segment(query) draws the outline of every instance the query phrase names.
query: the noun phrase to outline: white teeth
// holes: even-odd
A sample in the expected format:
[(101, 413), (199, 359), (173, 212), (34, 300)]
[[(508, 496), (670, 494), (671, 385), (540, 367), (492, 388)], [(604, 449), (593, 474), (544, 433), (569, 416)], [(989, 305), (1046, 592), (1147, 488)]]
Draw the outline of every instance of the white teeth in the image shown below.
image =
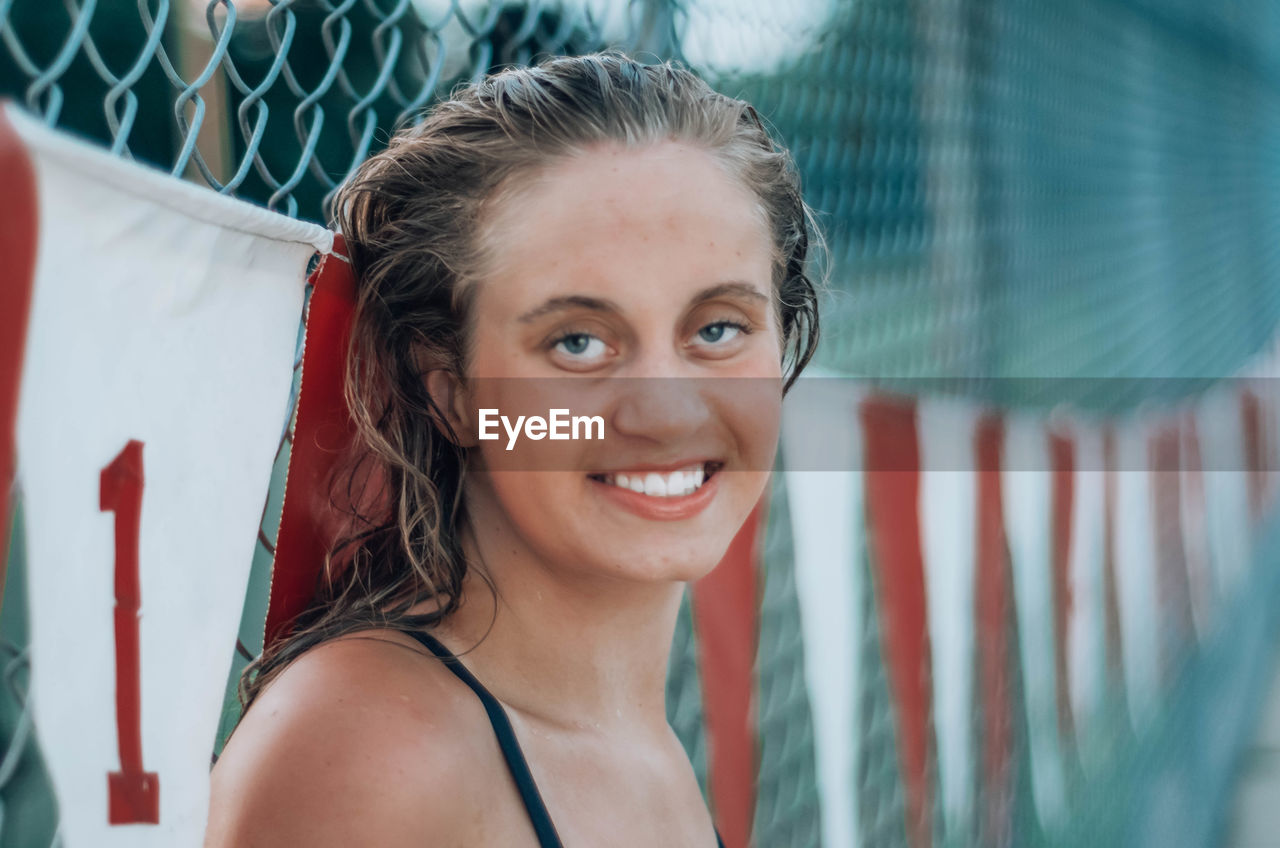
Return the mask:
[(651, 497), (679, 497), (693, 493), (705, 482), (706, 474), (704, 467), (701, 464), (663, 474), (655, 472), (641, 473), (620, 473), (604, 476), (602, 481)]
[(665, 497), (668, 493), (667, 479), (660, 474), (651, 472), (644, 477), (644, 493), (649, 496), (658, 496)]

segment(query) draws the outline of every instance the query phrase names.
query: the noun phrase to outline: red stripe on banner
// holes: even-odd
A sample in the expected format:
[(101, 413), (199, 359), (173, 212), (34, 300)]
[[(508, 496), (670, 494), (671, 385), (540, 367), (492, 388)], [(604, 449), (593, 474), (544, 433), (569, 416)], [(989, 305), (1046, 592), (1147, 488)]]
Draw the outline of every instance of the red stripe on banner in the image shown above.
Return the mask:
[(866, 499), (882, 632), (887, 655), (889, 678), (896, 706), (901, 765), (907, 789), (907, 837), (911, 848), (929, 848), (932, 836), (931, 747), (930, 743), (931, 663), (927, 626), (926, 595), (919, 515), (919, 449), (915, 406), (908, 402), (885, 399), (866, 399), (861, 406), (865, 451)]
[(1259, 399), (1252, 391), (1246, 390), (1241, 395), (1241, 411), (1250, 508), (1252, 518), (1256, 521), (1260, 519), (1263, 510), (1264, 490), (1264, 464), (1262, 452), (1262, 413)]
[(1009, 662), (1014, 653), (1008, 648), (1009, 562), (1001, 483), (1001, 456), (1004, 434), (1002, 421), (996, 415), (985, 415), (978, 422), (975, 438), (977, 465), (977, 515), (976, 610), (979, 687), (981, 701), (982, 753), (982, 772), (986, 802), (982, 814), (984, 843), (996, 848), (1006, 848), (1012, 844), (1012, 819), (1013, 813), (1011, 692)]
[(16, 441), (17, 411), (27, 327), (36, 262), (38, 219), (38, 197), (34, 170), (25, 146), (7, 118), (7, 103), (0, 100), (0, 198), (4, 198), (5, 219), (0, 231), (0, 317), (0, 601), (3, 597), (10, 530), (13, 520), (11, 499), (16, 481)]
[(1115, 517), (1117, 508), (1116, 451), (1114, 431), (1110, 426), (1103, 426), (1104, 508), (1103, 570), (1106, 650), (1109, 688), (1113, 691), (1124, 692), (1125, 685), (1122, 646), (1122, 635), (1116, 574), (1116, 534)]
[(1165, 622), (1161, 663), (1166, 682), (1171, 682), (1175, 669), (1174, 665), (1192, 631), (1189, 584), (1181, 515), (1181, 434), (1176, 422), (1160, 426), (1152, 436), (1148, 445), (1153, 497), (1158, 598), (1161, 619)]
[(324, 256), (311, 278), (313, 289), (308, 308), (297, 416), (287, 475), (285, 495), (272, 570), (269, 605), (264, 631), (264, 646), (289, 633), (294, 618), (311, 603), (334, 533), (334, 512), (329, 501), (329, 485), (334, 465), (345, 458), (355, 430), (343, 393), (345, 362), (355, 302), (355, 282), (341, 236), (337, 235), (331, 255)]
[(757, 577), (761, 541), (767, 510), (764, 499), (754, 509), (715, 569), (694, 584), (692, 594), (693, 617), (697, 640), (703, 704), (708, 744), (709, 792), (717, 824), (726, 848), (747, 848), (750, 842), (755, 809), (757, 766), (757, 743), (754, 722), (755, 687), (754, 668), (759, 636), (759, 591)]
[(1073, 443), (1068, 437), (1058, 434), (1049, 434), (1049, 444), (1052, 466), (1052, 571), (1051, 575), (1054, 597), (1054, 643), (1057, 704), (1060, 736), (1065, 740), (1070, 739), (1073, 733), (1069, 694), (1068, 629), (1073, 602), (1070, 579), (1070, 562), (1074, 493), (1075, 448)]

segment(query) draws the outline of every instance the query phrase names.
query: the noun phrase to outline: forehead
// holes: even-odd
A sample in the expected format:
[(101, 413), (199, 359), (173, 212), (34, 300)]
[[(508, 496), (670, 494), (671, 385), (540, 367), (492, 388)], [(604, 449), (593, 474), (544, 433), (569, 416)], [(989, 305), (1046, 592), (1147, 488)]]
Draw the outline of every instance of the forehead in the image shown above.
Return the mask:
[(672, 141), (664, 141), (636, 150), (613, 145), (596, 147), (555, 162), (498, 201), (486, 229), (487, 265), (481, 287), (509, 302), (589, 289), (625, 302), (627, 296), (658, 293), (677, 298), (683, 289), (701, 288), (730, 279), (756, 282), (767, 292), (770, 284), (772, 247), (765, 216), (756, 197), (707, 151)]

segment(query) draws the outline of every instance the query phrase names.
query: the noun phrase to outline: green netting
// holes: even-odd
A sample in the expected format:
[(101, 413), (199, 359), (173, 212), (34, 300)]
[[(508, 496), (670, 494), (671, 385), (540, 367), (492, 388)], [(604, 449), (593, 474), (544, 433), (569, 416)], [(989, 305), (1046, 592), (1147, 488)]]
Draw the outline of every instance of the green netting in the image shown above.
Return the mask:
[[(0, 5), (0, 87), (52, 123), (109, 143), (113, 149), (288, 213), (323, 221), (322, 201), (346, 172), (458, 81), (534, 56), (614, 45), (690, 61), (724, 91), (753, 100), (797, 155), (811, 202), (828, 228), (834, 273), (822, 362), (850, 373), (879, 377), (960, 374), (994, 379), (988, 390), (1004, 401), (1062, 401), (1062, 397), (1003, 397), (1030, 391), (1010, 376), (1223, 376), (1267, 338), (1280, 314), (1275, 274), (1280, 110), (1274, 42), (1276, 11), (1264, 1), (1217, 4), (1099, 0), (1068, 4), (1009, 0), (946, 0), (921, 4), (858, 0), (801, 0), (792, 4), (582, 0), (561, 3), (329, 2), (13, 2)], [(1069, 389), (1091, 403), (1115, 406), (1137, 398), (1104, 396), (1111, 388), (1081, 383)]]
[[(888, 380), (963, 375), (966, 389), (1005, 405), (1079, 404), (1114, 412), (1188, 386), (1157, 380), (1021, 380), (1025, 377), (1215, 378), (1231, 374), (1274, 334), (1280, 314), (1280, 6), (1261, 0), (1201, 3), (1190, 0), (935, 0), (923, 4), (882, 0), (687, 0), (480, 2), (469, 0), (188, 0), (0, 0), (0, 90), (49, 122), (181, 176), (294, 216), (323, 222), (325, 200), (348, 171), (460, 80), (539, 56), (619, 46), (658, 58), (683, 57), (722, 91), (752, 100), (796, 154), (811, 205), (826, 229), (831, 276), (818, 364), (838, 373)], [(1071, 767), (1072, 824), (1045, 833), (1031, 807), (1024, 716), (1013, 715), (1012, 833), (977, 833), (981, 845), (1205, 845), (1214, 836), (1231, 752), (1257, 693), (1249, 686), (1268, 645), (1274, 578), (1260, 578), (1234, 601), (1228, 627), (1189, 658), (1158, 726), (1141, 739), (1127, 732), (1124, 702), (1111, 703), (1096, 765)], [(761, 846), (817, 845), (813, 737), (804, 694), (800, 645), (789, 549), (780, 519), (770, 523), (759, 656), (761, 755), (756, 835)], [(857, 798), (824, 800), (855, 805), (862, 846), (906, 846), (905, 805), (874, 605), (864, 598)], [(22, 743), (21, 556), (12, 557), (4, 621), (5, 692), (1, 693), (0, 846), (49, 844), (55, 817), (35, 751)], [(706, 768), (694, 635), (686, 606), (678, 626), (669, 691), (670, 714), (705, 786)], [(246, 658), (255, 650), (277, 506), (268, 504), (242, 636)], [(1200, 788), (1204, 810), (1169, 810), (1159, 797), (1177, 798), (1188, 785)], [(1224, 728), (1212, 742), (1195, 741), (1206, 720)], [(277, 498), (289, 448), (284, 442), (273, 489)], [(1280, 547), (1274, 538), (1259, 549), (1272, 560)]]
[[(35, 838), (46, 845), (57, 824), (57, 808), (38, 748), (34, 742), (31, 714), (25, 708), (30, 676), (28, 657), (28, 622), (25, 606), (26, 587), (22, 569), (10, 567), (6, 580), (6, 593), (0, 617), (0, 684), (4, 687), (0, 695), (0, 738), (6, 743), (0, 761), (0, 845), (9, 846), (32, 844)], [(24, 556), (24, 539), (19, 531), (10, 536), (9, 563), (21, 564)], [(21, 527), (21, 504), (14, 521), (15, 530)]]

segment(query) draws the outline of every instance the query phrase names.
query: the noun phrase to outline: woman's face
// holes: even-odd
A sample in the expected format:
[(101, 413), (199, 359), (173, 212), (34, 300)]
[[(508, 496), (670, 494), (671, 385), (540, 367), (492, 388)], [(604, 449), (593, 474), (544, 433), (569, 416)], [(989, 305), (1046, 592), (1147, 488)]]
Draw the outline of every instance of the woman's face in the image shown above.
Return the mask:
[[(466, 386), (462, 394), (471, 454), (466, 494), (470, 519), (478, 539), (528, 554), (552, 568), (632, 580), (690, 580), (714, 567), (763, 491), (777, 444), (781, 402), (781, 335), (772, 283), (772, 246), (757, 199), (707, 152), (666, 140), (643, 149), (604, 146), (561, 160), (497, 203), (486, 228), (490, 259), (473, 295)], [(556, 408), (603, 419), (603, 439), (534, 440), (522, 430), (514, 443), (503, 424), (489, 424), (497, 439), (478, 440), (480, 409), (491, 409), (487, 419), (547, 414)]]

